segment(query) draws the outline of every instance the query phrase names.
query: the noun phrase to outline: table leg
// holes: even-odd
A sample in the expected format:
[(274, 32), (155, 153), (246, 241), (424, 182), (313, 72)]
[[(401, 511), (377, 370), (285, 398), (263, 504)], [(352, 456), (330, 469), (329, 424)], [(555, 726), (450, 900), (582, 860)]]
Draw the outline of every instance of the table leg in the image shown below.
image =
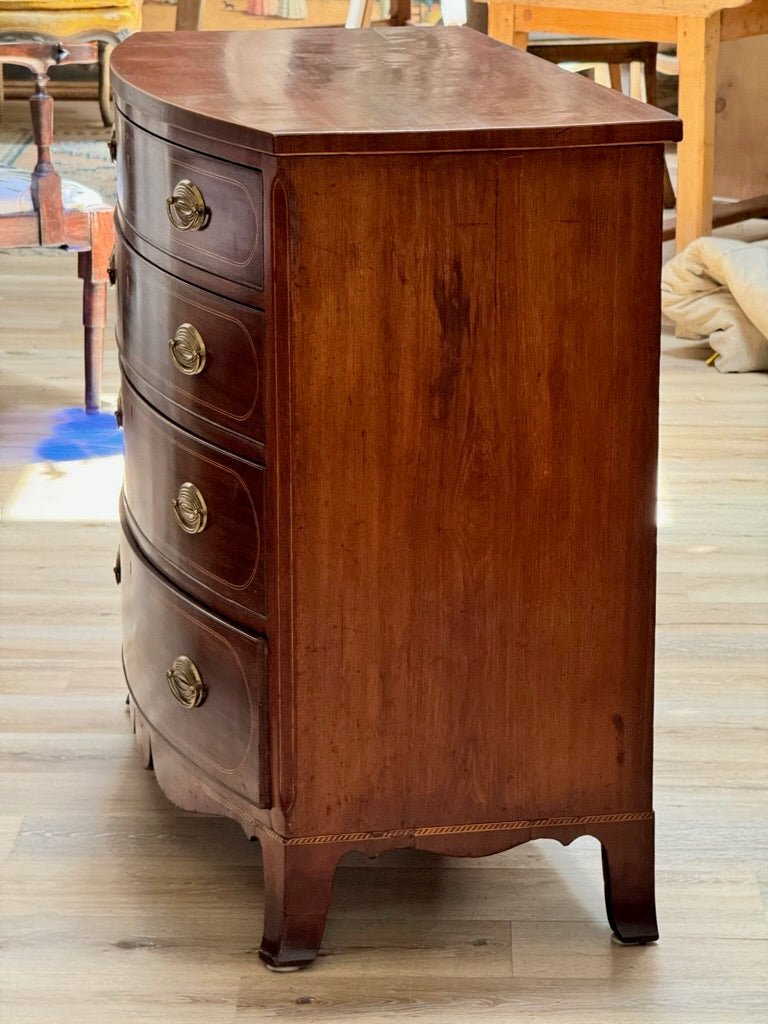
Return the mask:
[(684, 124), (684, 137), (678, 148), (678, 167), (676, 245), (678, 252), (696, 238), (710, 233), (712, 226), (712, 198), (715, 132), (715, 112), (717, 65), (720, 40), (720, 13), (707, 17), (679, 17), (678, 23), (679, 95), (679, 114)]
[(410, 19), (412, 14), (411, 7), (411, 0), (392, 0), (391, 4), (390, 21), (392, 25), (406, 25)]
[(492, 38), (524, 50), (528, 48), (528, 32), (516, 29), (516, 18), (519, 11), (520, 5), (513, 3), (488, 3), (488, 35)]
[(201, 22), (204, 0), (178, 0), (177, 5), (177, 12), (175, 30), (198, 30)]

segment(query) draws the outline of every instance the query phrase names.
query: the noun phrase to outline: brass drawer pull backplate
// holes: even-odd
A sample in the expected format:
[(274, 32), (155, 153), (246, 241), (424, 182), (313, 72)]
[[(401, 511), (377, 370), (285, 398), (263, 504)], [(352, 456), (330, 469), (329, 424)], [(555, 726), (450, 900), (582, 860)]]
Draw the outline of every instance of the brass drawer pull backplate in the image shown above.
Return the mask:
[(189, 710), (198, 707), (206, 700), (207, 690), (198, 669), (191, 659), (182, 655), (175, 659), (171, 668), (167, 670), (166, 675), (167, 682), (171, 693), (178, 703)]
[(172, 499), (172, 507), (178, 524), (187, 534), (197, 534), (202, 532), (206, 527), (208, 515), (206, 503), (200, 491), (193, 483), (185, 482), (180, 487), (176, 498)]
[(206, 348), (202, 337), (198, 330), (190, 323), (182, 323), (177, 329), (173, 337), (168, 342), (171, 357), (176, 368), (181, 372), (187, 375), (193, 376), (201, 373), (205, 366), (206, 360)]
[(182, 231), (201, 230), (207, 225), (210, 214), (201, 191), (194, 183), (187, 179), (181, 179), (174, 187), (171, 198), (166, 200), (168, 218), (173, 226)]

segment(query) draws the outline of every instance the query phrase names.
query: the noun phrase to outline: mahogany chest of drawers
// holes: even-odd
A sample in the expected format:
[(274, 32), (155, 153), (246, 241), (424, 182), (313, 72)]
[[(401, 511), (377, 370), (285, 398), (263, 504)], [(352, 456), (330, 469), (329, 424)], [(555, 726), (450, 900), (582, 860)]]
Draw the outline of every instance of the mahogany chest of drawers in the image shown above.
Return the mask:
[(663, 142), (680, 136), (677, 120), (465, 29), (138, 34), (117, 48), (111, 65), (117, 110), (119, 343), (126, 458), (121, 551), (125, 670), (140, 747), (168, 796), (184, 808), (233, 817), (263, 846), (266, 908), (261, 957), (274, 968), (310, 964), (322, 939), (335, 865), (347, 851), (415, 847), (455, 855), (488, 855), (533, 838), (595, 835), (603, 845), (609, 922), (622, 942), (655, 939), (651, 778), (659, 281)]

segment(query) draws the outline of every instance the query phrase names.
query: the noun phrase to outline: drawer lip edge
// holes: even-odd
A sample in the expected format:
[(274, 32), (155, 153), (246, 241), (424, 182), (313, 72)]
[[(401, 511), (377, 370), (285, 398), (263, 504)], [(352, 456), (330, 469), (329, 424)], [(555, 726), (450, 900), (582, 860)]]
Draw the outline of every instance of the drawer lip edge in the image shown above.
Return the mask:
[(186, 261), (162, 248), (136, 231), (125, 218), (120, 203), (115, 203), (115, 224), (117, 232), (130, 248), (148, 262), (170, 276), (188, 285), (268, 315), (269, 283), (266, 278), (260, 283), (254, 281), (247, 285), (233, 279), (223, 277), (215, 272)]
[[(121, 666), (125, 683), (131, 702), (140, 713), (149, 728), (160, 737), (163, 743), (172, 749), (175, 755), (187, 763), (217, 786), (242, 799), (247, 799), (241, 792), (224, 782), (221, 777), (212, 774), (180, 748), (168, 734), (159, 729), (136, 696), (129, 679), (123, 658), (121, 656)], [(268, 810), (272, 805), (270, 794), (270, 783), (268, 773), (263, 779), (262, 787), (265, 792), (258, 795), (258, 802), (254, 801), (254, 806), (260, 810)]]
[(121, 491), (119, 506), (120, 521), (125, 534), (131, 538), (134, 550), (159, 578), (170, 586), (184, 598), (198, 605), (202, 610), (249, 637), (256, 636), (268, 644), (268, 625), (270, 617), (267, 609), (260, 613), (228, 599), (220, 598), (230, 610), (229, 614), (220, 607), (214, 607), (204, 594), (218, 594), (214, 590), (190, 575), (168, 558), (150, 542), (138, 525), (125, 498), (125, 493)]
[[(139, 373), (134, 364), (129, 363), (124, 357), (122, 343), (119, 338), (117, 342), (121, 375), (136, 394), (140, 397), (175, 428), (184, 431), (203, 444), (223, 448), (227, 454), (265, 469), (267, 442), (230, 430), (216, 421), (207, 419), (166, 395)], [(196, 434), (189, 423), (173, 417), (165, 406), (172, 407), (185, 418), (189, 417), (193, 419), (195, 428), (201, 432)], [(206, 436), (206, 431), (212, 428), (217, 432), (221, 432), (221, 436), (212, 439)], [(223, 447), (230, 443), (234, 445), (232, 449)]]

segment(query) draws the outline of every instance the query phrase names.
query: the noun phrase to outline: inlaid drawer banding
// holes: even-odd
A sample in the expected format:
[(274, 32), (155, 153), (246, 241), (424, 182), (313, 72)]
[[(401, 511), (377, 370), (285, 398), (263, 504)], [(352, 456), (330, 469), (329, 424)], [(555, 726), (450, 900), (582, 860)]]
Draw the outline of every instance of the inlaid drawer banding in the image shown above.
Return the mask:
[(240, 284), (261, 289), (264, 283), (264, 187), (261, 169), (214, 158), (185, 147), (169, 144), (124, 118), (119, 122), (120, 150), (130, 154), (118, 176), (118, 225), (131, 231), (159, 250), (207, 272)]
[(265, 471), (262, 465), (247, 461), (191, 435), (155, 411), (125, 380), (123, 384), (123, 413), (125, 428), (125, 498), (130, 517), (146, 543), (148, 555), (173, 579), (222, 614), (234, 615), (235, 606), (261, 616), (266, 613), (265, 530)]
[(267, 320), (263, 312), (197, 287), (163, 271), (138, 255), (126, 241), (119, 237), (116, 252), (117, 267), (121, 282), (116, 334), (120, 355), (129, 378), (155, 407), (187, 429), (247, 458), (257, 456), (266, 439), (264, 401), (264, 353)]

